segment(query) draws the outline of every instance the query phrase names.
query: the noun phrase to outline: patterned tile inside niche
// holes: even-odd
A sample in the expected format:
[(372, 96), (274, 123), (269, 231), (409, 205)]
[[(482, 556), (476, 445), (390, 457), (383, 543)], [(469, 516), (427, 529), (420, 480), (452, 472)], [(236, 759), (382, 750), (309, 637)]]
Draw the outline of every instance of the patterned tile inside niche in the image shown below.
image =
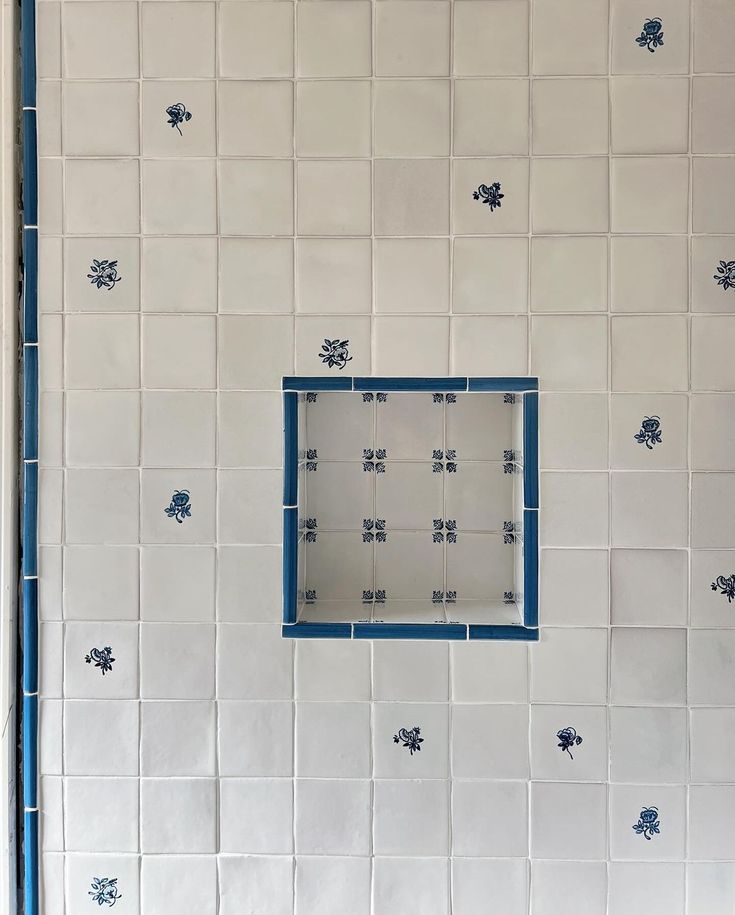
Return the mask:
[(522, 397), (501, 393), (336, 391), (322, 390), (300, 394), (299, 421), (299, 619), (311, 621), (352, 621), (426, 623), (456, 621), (487, 622), (489, 609), (495, 622), (517, 624), (523, 589), (522, 524)]

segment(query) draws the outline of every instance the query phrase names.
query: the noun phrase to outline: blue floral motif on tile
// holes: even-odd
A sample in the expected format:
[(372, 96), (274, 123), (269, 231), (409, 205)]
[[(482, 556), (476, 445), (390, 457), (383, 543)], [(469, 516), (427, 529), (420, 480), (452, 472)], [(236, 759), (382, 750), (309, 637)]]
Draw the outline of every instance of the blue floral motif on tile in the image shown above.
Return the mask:
[(505, 449), (503, 452), (503, 470), (504, 474), (511, 474), (515, 472), (515, 463), (516, 458), (515, 451), (511, 449)]
[(402, 744), (403, 748), (409, 749), (410, 755), (413, 756), (414, 752), (419, 752), (421, 748), (420, 744), (425, 741), (420, 736), (421, 731), (418, 725), (410, 729), (401, 728), (393, 738), (394, 743), (398, 744)]
[(639, 835), (644, 835), (645, 839), (650, 841), (654, 834), (660, 834), (660, 822), (658, 818), (658, 808), (654, 807), (649, 807), (641, 810), (638, 822), (632, 826), (633, 830)]
[(583, 742), (583, 738), (577, 734), (575, 728), (568, 726), (558, 731), (556, 735), (559, 742), (557, 745), (562, 751), (567, 753), (572, 760), (574, 758), (571, 752), (571, 748), (579, 745)]
[(97, 289), (106, 289), (110, 292), (122, 278), (118, 273), (118, 260), (101, 260), (93, 259), (92, 263), (89, 268), (91, 272), (86, 275), (92, 285), (95, 285)]
[(735, 599), (735, 573), (727, 577), (723, 575), (718, 576), (716, 580), (711, 583), (711, 589), (718, 592), (727, 597), (729, 603)]
[(657, 17), (650, 19), (646, 19), (642, 28), (641, 34), (635, 40), (641, 48), (646, 48), (653, 54), (658, 46), (664, 46), (664, 34), (662, 30), (662, 20)]
[(316, 518), (305, 518), (303, 524), (305, 530), (304, 539), (306, 543), (313, 543), (317, 542), (318, 524)]
[(388, 399), (388, 394), (383, 392), (379, 392), (374, 395), (372, 392), (366, 392), (362, 394), (363, 402), (367, 402), (372, 403), (375, 399), (379, 403), (385, 403)]
[(315, 403), (317, 400), (317, 396), (318, 396), (316, 392), (306, 392), (305, 399), (307, 403)]
[(321, 352), (318, 357), (330, 368), (336, 367), (341, 370), (345, 367), (348, 362), (352, 360), (348, 350), (349, 340), (339, 340), (338, 338), (331, 340), (325, 337)]
[(503, 403), (513, 405), (516, 401), (516, 395), (511, 392), (506, 392), (503, 396)]
[(368, 590), (363, 590), (362, 595), (362, 602), (370, 602), (374, 601), (377, 603), (384, 603), (386, 599), (386, 591), (383, 589), (377, 589), (376, 591)]
[(317, 591), (313, 589), (306, 589), (304, 592), (304, 599), (306, 603), (314, 603), (317, 599)]
[(446, 403), (451, 404), (456, 403), (456, 394), (452, 392), (446, 394), (446, 396), (442, 393), (433, 393), (432, 398), (434, 403), (444, 403), (446, 399)]
[(453, 604), (457, 598), (457, 590), (449, 590), (445, 592), (441, 590), (432, 590), (432, 603), (441, 603), (445, 601)]
[(446, 543), (456, 543), (458, 530), (456, 520), (452, 519), (433, 519), (433, 530), (432, 537), (434, 543), (442, 543), (446, 539)]
[(512, 544), (516, 542), (516, 534), (518, 531), (518, 526), (512, 521), (503, 521), (503, 540), (504, 544)]
[(513, 604), (515, 601), (515, 595), (513, 591), (504, 591), (503, 603), (508, 604)]
[(306, 471), (313, 472), (318, 469), (318, 455), (316, 449), (307, 449), (305, 453), (306, 462), (305, 463), (305, 467)]
[(103, 677), (107, 672), (111, 672), (113, 668), (112, 666), (116, 659), (112, 655), (112, 651), (111, 647), (107, 646), (100, 649), (96, 648), (92, 648), (89, 653), (85, 657), (85, 662), (88, 664), (94, 663), (94, 666), (100, 670)]
[(716, 281), (717, 285), (722, 287), (723, 291), (730, 289), (735, 289), (735, 260), (731, 261), (720, 260), (717, 272), (712, 278)]
[(170, 504), (164, 511), (169, 518), (175, 518), (178, 523), (183, 523), (184, 519), (191, 516), (190, 494), (188, 490), (180, 490), (173, 493)]
[(384, 473), (386, 468), (383, 462), (387, 457), (387, 453), (385, 449), (363, 449), (363, 471), (367, 472)]
[(662, 431), (660, 427), (661, 421), (658, 415), (644, 417), (641, 423), (640, 431), (634, 435), (635, 441), (645, 445), (647, 449), (652, 450), (656, 444), (662, 444)]
[(445, 450), (437, 449), (432, 450), (432, 472), (437, 473), (443, 472), (454, 473), (457, 471), (456, 454), (456, 450), (452, 449)]
[(192, 119), (192, 114), (186, 108), (183, 102), (178, 102), (164, 109), (169, 119), (167, 122), (172, 128), (176, 128), (181, 136), (182, 134), (180, 125)]
[(385, 529), (386, 523), (384, 519), (363, 519), (363, 531), (362, 536), (363, 542), (370, 543), (374, 541), (378, 543), (386, 543), (388, 535)]
[(502, 204), (501, 202), (505, 195), (501, 191), (501, 182), (495, 181), (489, 185), (481, 184), (476, 191), (473, 192), (473, 200), (480, 200), (489, 206), (491, 213), (496, 208), (501, 208)]
[(114, 906), (116, 902), (122, 898), (122, 894), (120, 894), (117, 885), (118, 878), (96, 877), (91, 880), (91, 890), (87, 893), (92, 897), (92, 901), (101, 906), (105, 905), (110, 907)]

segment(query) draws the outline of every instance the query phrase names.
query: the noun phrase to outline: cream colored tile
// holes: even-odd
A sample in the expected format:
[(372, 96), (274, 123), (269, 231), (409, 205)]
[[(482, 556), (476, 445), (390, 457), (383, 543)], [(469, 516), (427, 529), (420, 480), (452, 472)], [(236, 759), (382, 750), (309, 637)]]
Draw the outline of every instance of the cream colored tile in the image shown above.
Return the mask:
[(400, 239), (375, 239), (375, 312), (405, 313), (410, 312), (449, 312), (449, 239), (426, 239), (404, 238)]
[(379, 236), (394, 235), (446, 235), (449, 231), (449, 161), (445, 159), (393, 159), (389, 160), (376, 160), (374, 164), (374, 192), (375, 234)]
[[(533, 73), (545, 75), (607, 74), (608, 26), (608, 0), (534, 0), (533, 12), (534, 20)], [(580, 22), (584, 22), (585, 40), (579, 41)]]
[(539, 376), (540, 388), (552, 391), (564, 391), (569, 390), (592, 391), (607, 390), (607, 317), (591, 315), (535, 315), (531, 321), (531, 373)]
[(721, 234), (735, 233), (735, 157), (695, 157), (693, 161), (692, 190), (692, 224), (694, 233)]
[(687, 237), (661, 236), (619, 236), (611, 238), (611, 310), (622, 312), (681, 312), (687, 310), (688, 296), (688, 241)]
[(575, 79), (545, 79), (532, 81), (533, 150), (535, 155), (594, 154), (606, 154), (608, 150), (608, 83), (606, 79), (579, 78)]
[(685, 391), (688, 387), (688, 324), (685, 316), (616, 316), (611, 319), (612, 383), (613, 391)]
[(345, 3), (340, 0), (315, 0), (297, 6), (297, 72), (300, 77), (347, 77), (370, 76), (372, 72), (371, 49), (372, 45), (371, 30), (371, 3), (363, 0)]
[[(611, 92), (612, 106), (612, 152), (620, 154), (658, 154), (687, 153), (689, 143), (689, 79), (685, 77), (668, 79), (636, 77), (617, 77), (612, 80)], [(667, 112), (664, 118), (651, 117), (654, 111)]]
[[(688, 226), (688, 201), (689, 163), (686, 157), (631, 157), (611, 159), (611, 195), (612, 203), (611, 224), (613, 232), (665, 234), (686, 233)], [(666, 194), (650, 194), (652, 186), (667, 188)]]
[(261, 79), (271, 77), (289, 77), (293, 75), (294, 39), (294, 3), (281, 0), (253, 0), (247, 3), (225, 0), (219, 7), (218, 23), (219, 33), (219, 76), (225, 77)]
[(526, 375), (528, 366), (528, 319), (524, 316), (494, 316), (461, 316), (452, 318), (451, 359), (450, 370), (452, 374), (463, 376), (516, 375)]
[[(511, 79), (459, 79), (454, 81), (454, 97), (453, 118), (454, 132), (453, 151), (456, 156), (527, 155), (529, 146), (529, 84), (527, 80)], [(493, 118), (487, 115), (492, 110)]]
[[(440, 80), (381, 80), (375, 84), (375, 155), (380, 156), (445, 156), (449, 154), (450, 142), (450, 81)], [(401, 4), (404, 0), (381, 0), (383, 4)], [(405, 0), (412, 3), (420, 3), (424, 0)]]
[(369, 161), (301, 161), (297, 163), (298, 218), (297, 229), (299, 235), (369, 235), (371, 231), (371, 170)]
[(476, 238), (468, 237), (454, 239), (452, 298), (454, 313), (525, 312), (528, 306), (528, 238)]
[(723, 112), (730, 110), (735, 102), (735, 76), (703, 76), (694, 78), (692, 82), (692, 152), (697, 153), (735, 153), (735, 125), (732, 118), (723, 117)]
[(453, 71), (456, 76), (526, 75), (528, 71), (529, 43), (528, 25), (529, 13), (527, 0), (457, 0), (454, 4), (454, 44)]
[(291, 161), (277, 160), (233, 160), (219, 161), (219, 228), (222, 235), (292, 235), (294, 222), (293, 207), (293, 165)]
[(732, 48), (735, 43), (735, 9), (728, 0), (693, 0), (694, 12), (694, 72), (705, 72), (729, 73), (733, 72)]
[(297, 241), (296, 254), (296, 282), (297, 312), (331, 312), (344, 314), (356, 312), (370, 312), (372, 302), (372, 248), (370, 239), (334, 238), (302, 238)]
[(607, 311), (607, 239), (603, 237), (533, 237), (531, 244), (531, 311), (567, 312), (572, 311)]
[(203, 78), (215, 76), (215, 3), (196, 1), (173, 7), (170, 3), (147, 0), (141, 6), (142, 71), (143, 77), (164, 78)]
[(536, 234), (603, 233), (608, 232), (608, 159), (600, 157), (584, 158), (534, 159), (532, 165), (532, 231)]
[[(313, 157), (369, 157), (371, 153), (371, 84), (367, 81), (301, 81), (297, 84), (296, 105), (296, 151), (298, 156)], [(284, 128), (291, 132), (291, 121)]]
[(450, 22), (451, 7), (443, 0), (380, 0), (375, 4), (376, 14), (375, 44), (376, 76), (441, 76), (449, 74)]

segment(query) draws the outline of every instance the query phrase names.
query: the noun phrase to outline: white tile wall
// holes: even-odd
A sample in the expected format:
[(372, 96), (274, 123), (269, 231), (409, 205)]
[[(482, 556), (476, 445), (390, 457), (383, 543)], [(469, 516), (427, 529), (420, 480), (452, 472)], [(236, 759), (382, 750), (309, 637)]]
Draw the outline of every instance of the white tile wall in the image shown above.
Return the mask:
[[(117, 878), (117, 911), (134, 915), (466, 915), (491, 909), (517, 915), (731, 915), (735, 901), (733, 722), (735, 714), (735, 466), (733, 459), (735, 404), (735, 4), (726, 0), (422, 0), (84, 0), (38, 0), (41, 233), (41, 790), (44, 915), (77, 915), (93, 908), (95, 878)], [(340, 375), (319, 360), (323, 338), (349, 340), (348, 374), (532, 374), (540, 376), (542, 484), (540, 643), (294, 643), (280, 637), (280, 376), (289, 373)], [(472, 194), (497, 180), (504, 196), (497, 209)], [(101, 288), (91, 282), (94, 259), (117, 262)], [(646, 808), (657, 808), (658, 832), (634, 830)], [(635, 41), (657, 16), (664, 44)], [(393, 737), (417, 727), (423, 741), (414, 752)], [(171, 498), (184, 489), (190, 497), (179, 517)], [(581, 743), (556, 736), (570, 727)]]

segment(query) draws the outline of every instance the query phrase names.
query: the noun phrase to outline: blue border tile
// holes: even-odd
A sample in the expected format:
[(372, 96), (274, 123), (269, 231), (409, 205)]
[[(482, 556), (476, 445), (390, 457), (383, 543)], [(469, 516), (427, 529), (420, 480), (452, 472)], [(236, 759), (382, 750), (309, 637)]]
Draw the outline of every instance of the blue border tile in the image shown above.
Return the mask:
[(327, 622), (323, 623), (302, 621), (297, 623), (282, 626), (282, 633), (283, 637), (295, 638), (351, 638), (352, 634), (352, 625), (349, 623)]
[[(25, 345), (38, 343), (38, 168), (36, 35), (36, 0), (20, 0), (20, 103), (23, 110), (21, 118), (23, 230), (22, 237), (22, 340)], [(20, 841), (23, 849), (23, 908), (25, 915), (38, 915), (40, 907), (39, 884), (39, 813), (37, 808), (38, 680), (38, 581), (34, 578), (24, 578), (21, 597), (22, 631), (22, 662), (21, 683), (25, 694), (20, 705), (20, 726), (23, 775), (23, 816)], [(22, 512), (20, 538), (22, 575), (37, 576), (38, 455), (38, 347), (23, 345), (23, 404), (21, 422), (23, 469)]]
[(296, 506), (298, 495), (298, 392), (283, 392), (284, 428), (284, 456), (283, 503), (284, 507)]
[(296, 622), (297, 604), (298, 546), (298, 508), (284, 508), (283, 513), (283, 622), (292, 624)]
[(505, 376), (507, 377), (495, 377), (469, 378), (469, 383), (468, 390), (471, 392), (489, 392), (493, 391), (502, 392), (519, 392), (533, 390), (537, 390), (538, 386), (538, 379), (533, 377)]
[(538, 627), (538, 574), (539, 566), (538, 543), (538, 512), (534, 510), (525, 510), (523, 525), (523, 560), (524, 588), (523, 597), (524, 625), (528, 627)]
[(467, 377), (424, 377), (420, 378), (406, 377), (364, 377), (353, 378), (355, 391), (405, 391), (428, 392), (467, 391)]
[(521, 626), (499, 625), (477, 625), (471, 624), (469, 627), (469, 640), (495, 640), (518, 641), (538, 641), (539, 635), (538, 629), (532, 629)]
[(539, 406), (537, 393), (525, 393), (523, 399), (523, 473), (524, 507), (538, 509), (539, 505), (538, 437), (538, 414)]
[(38, 578), (23, 579), (22, 586), (22, 635), (23, 655), (22, 688), (25, 693), (34, 693), (38, 691)]
[(26, 808), (34, 808), (38, 806), (37, 795), (37, 781), (36, 777), (38, 752), (38, 696), (34, 694), (23, 696), (22, 762), (23, 768), (23, 803)]
[(39, 915), (39, 891), (38, 844), (38, 826), (39, 814), (38, 810), (26, 810), (23, 817), (24, 827), (23, 845), (24, 865), (24, 915)]
[(327, 376), (284, 376), (282, 379), (282, 390), (297, 391), (351, 391), (353, 379), (349, 376), (345, 377), (334, 378)]
[(36, 110), (23, 110), (22, 117), (23, 147), (22, 151), (23, 189), (22, 193), (23, 203), (23, 226), (36, 226), (38, 218), (37, 169), (37, 137)]
[(36, 104), (36, 37), (35, 4), (34, 0), (21, 0), (21, 106), (34, 108)]
[(463, 624), (407, 623), (354, 623), (353, 628), (353, 638), (368, 639), (455, 640), (467, 640), (467, 626)]
[(38, 346), (23, 346), (24, 359), (23, 364), (23, 420), (22, 453), (24, 460), (38, 460), (38, 454)]
[(38, 343), (38, 336), (38, 228), (25, 228), (23, 232), (23, 342), (28, 343)]
[(38, 466), (36, 462), (24, 463), (24, 478), (22, 520), (22, 572), (24, 576), (37, 576), (37, 508), (38, 486)]

